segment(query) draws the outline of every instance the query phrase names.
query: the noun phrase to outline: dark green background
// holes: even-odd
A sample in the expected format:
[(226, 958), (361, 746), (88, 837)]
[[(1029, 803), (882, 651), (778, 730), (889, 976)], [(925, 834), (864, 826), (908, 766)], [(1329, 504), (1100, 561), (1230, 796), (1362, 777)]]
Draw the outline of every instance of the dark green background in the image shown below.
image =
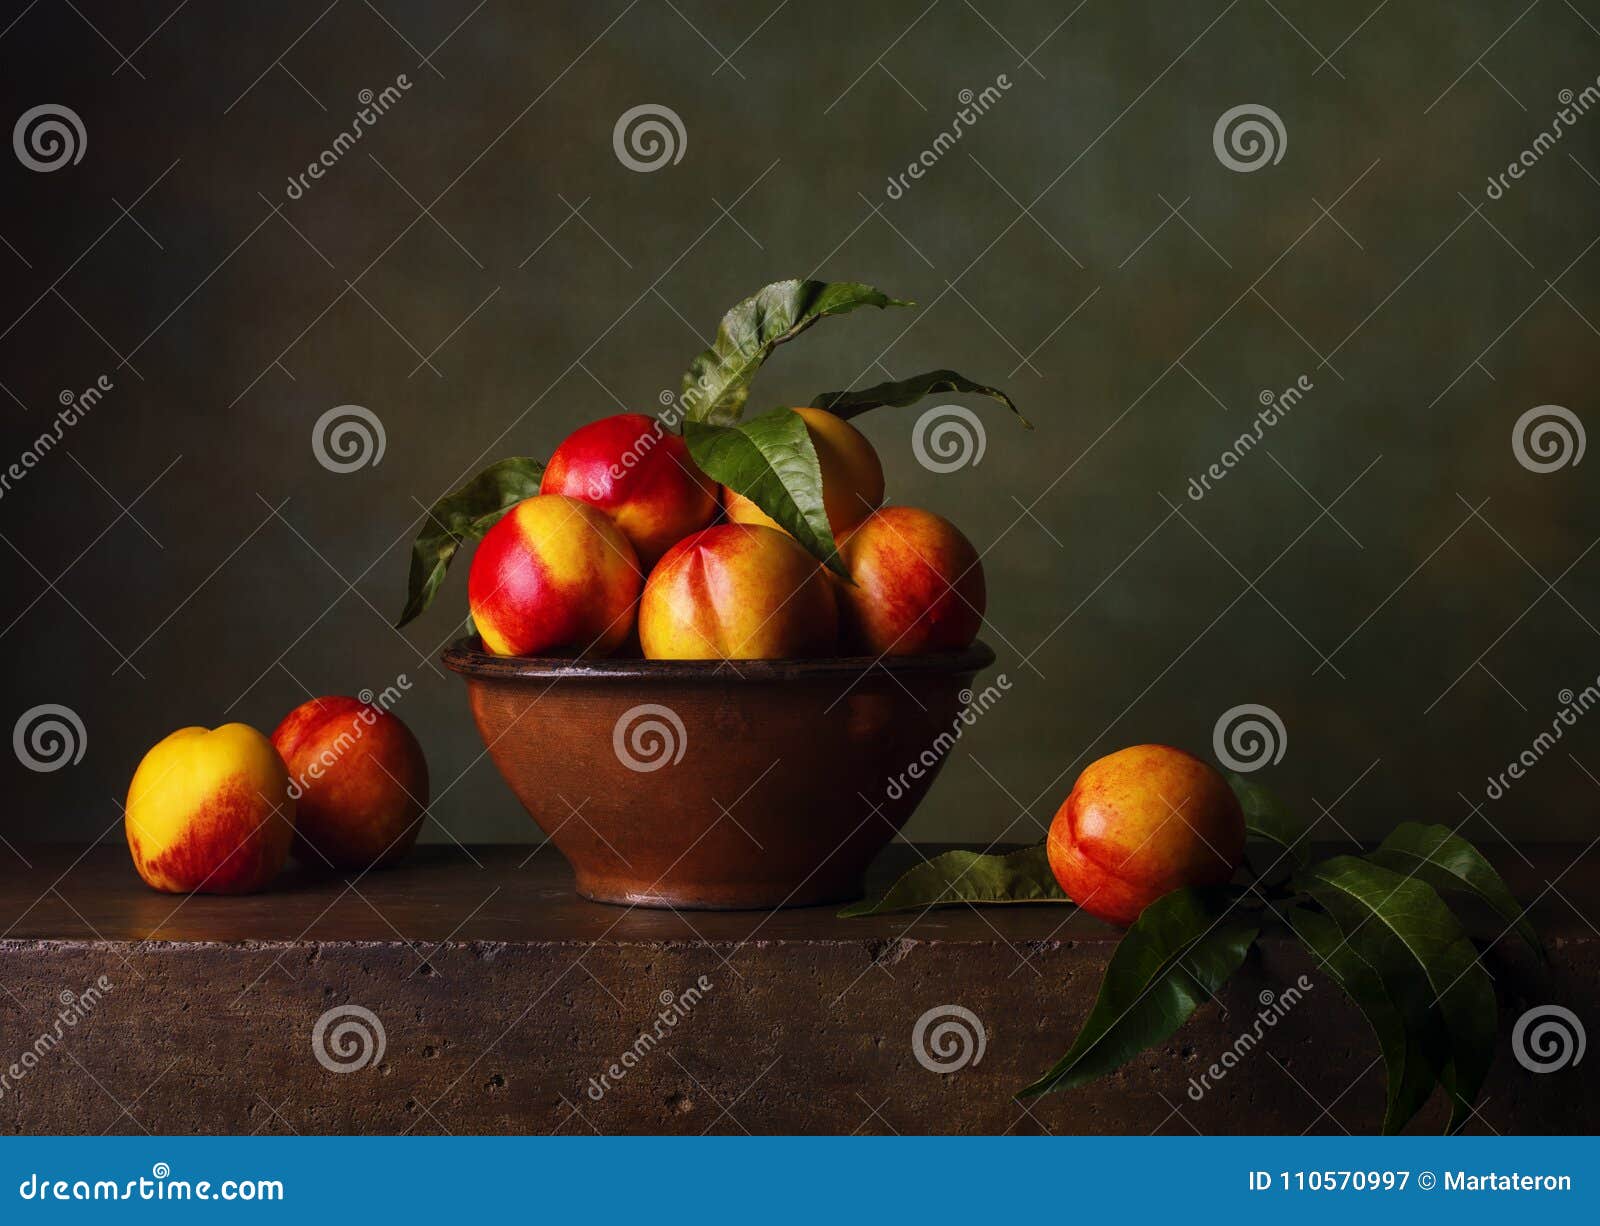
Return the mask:
[[(120, 838), (118, 804), (141, 753), (174, 726), (239, 718), (267, 730), (304, 695), (416, 682), (399, 710), (429, 748), (437, 799), (427, 839), (520, 840), (535, 834), (481, 752), (458, 681), (429, 664), (464, 612), (464, 573), (403, 636), (391, 630), (419, 508), (487, 458), (546, 453), (576, 424), (621, 409), (652, 411), (733, 300), (783, 275), (866, 280), (922, 305), (830, 322), (777, 356), (756, 384), (754, 409), (944, 364), (1007, 387), (1039, 428), (1030, 435), (980, 400), (989, 440), (980, 467), (935, 476), (912, 458), (913, 409), (866, 417), (895, 498), (948, 514), (986, 554), (992, 641), (1013, 690), (969, 735), (907, 834), (917, 839), (1037, 838), (1084, 762), (1129, 742), (1163, 740), (1209, 754), (1216, 718), (1241, 702), (1271, 706), (1287, 727), (1287, 754), (1264, 777), (1335, 836), (1420, 816), (1519, 839), (1592, 838), (1600, 789), (1600, 715), (1586, 716), (1504, 799), (1484, 805), (1484, 787), (1600, 670), (1598, 458), (1542, 476), (1515, 462), (1511, 427), (1533, 405), (1564, 404), (1592, 426), (1600, 296), (1600, 113), (1587, 116), (1497, 203), (1484, 185), (1555, 119), (1559, 94), (1600, 76), (1600, 7), (1589, 0), (1435, 3), (926, 4), (406, 4), (187, 5), (80, 2), (29, 6), (0, 37), (5, 123), (40, 101), (71, 105), (90, 134), (82, 162), (45, 175), (0, 156), (0, 380), (6, 462), (50, 422), (58, 392), (109, 374), (116, 389), (0, 506), (5, 724), (40, 702), (70, 705), (89, 731), (82, 763), (47, 775), (1, 760), (7, 840)], [(313, 460), (312, 422), (342, 402), (369, 406), (387, 428), (382, 465), (340, 477)], [(1315, 387), (1264, 444), (1198, 505), (1184, 488), (1252, 419), (1258, 394), (1306, 375)], [(1240, 102), (1271, 106), (1289, 133), (1283, 160), (1252, 173), (1230, 172), (1212, 152), (1212, 124)], [(637, 175), (612, 154), (612, 124), (642, 101), (671, 106), (689, 133), (680, 163)], [(415, 85), (364, 140), (298, 202), (284, 187), (355, 116), (357, 94), (406, 73)], [(886, 200), (885, 184), (952, 122), (961, 92), (1005, 73), (1014, 86), (902, 200)]]

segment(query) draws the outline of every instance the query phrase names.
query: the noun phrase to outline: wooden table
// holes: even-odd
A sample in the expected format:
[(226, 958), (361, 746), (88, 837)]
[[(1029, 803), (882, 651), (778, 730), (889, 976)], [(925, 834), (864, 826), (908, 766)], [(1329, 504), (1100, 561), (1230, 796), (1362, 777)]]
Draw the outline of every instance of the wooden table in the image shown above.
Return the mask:
[[(1376, 1045), (1364, 1022), (1289, 940), (1268, 937), (1224, 993), (1171, 1039), (1104, 1082), (1025, 1106), (1012, 1095), (1064, 1051), (1088, 1008), (1118, 934), (1065, 906), (960, 909), (842, 921), (829, 909), (758, 913), (679, 913), (603, 906), (576, 899), (566, 865), (550, 847), (423, 847), (406, 865), (351, 881), (291, 872), (274, 892), (248, 898), (168, 897), (144, 888), (120, 847), (22, 847), (32, 866), (6, 868), (0, 883), (0, 1130), (20, 1132), (581, 1133), (596, 1132), (1359, 1132), (1375, 1130), (1384, 1094)], [(1553, 967), (1543, 976), (1505, 942), (1490, 967), (1508, 1000), (1498, 1059), (1474, 1131), (1594, 1132), (1599, 1058), (1541, 1077), (1521, 1069), (1509, 1050), (1511, 1021), (1528, 1005), (1559, 1001), (1600, 1029), (1600, 855), (1550, 846), (1497, 857), (1551, 947)], [(912, 1031), (923, 1014), (946, 1005), (970, 1010), (984, 1030), (982, 1059), (946, 1073), (924, 1067), (913, 1052)], [(1316, 985), (1218, 1085), (1195, 1101), (1189, 1082), (1255, 1024), (1262, 992), (1279, 992), (1305, 972)], [(877, 875), (885, 879), (915, 860), (915, 848), (887, 852)], [(1443, 1115), (1437, 1100), (1417, 1126), (1437, 1127)], [(312, 1034), (326, 1014), (320, 1061)]]

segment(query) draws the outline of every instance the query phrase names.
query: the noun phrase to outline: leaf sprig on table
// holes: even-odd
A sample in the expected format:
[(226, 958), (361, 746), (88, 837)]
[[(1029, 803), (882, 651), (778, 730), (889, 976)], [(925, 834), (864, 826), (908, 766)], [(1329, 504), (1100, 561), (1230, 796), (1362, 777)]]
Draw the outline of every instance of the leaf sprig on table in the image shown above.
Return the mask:
[[(1240, 968), (1263, 929), (1279, 924), (1301, 942), (1316, 965), (1355, 1003), (1377, 1036), (1388, 1082), (1383, 1132), (1399, 1133), (1441, 1086), (1450, 1102), (1449, 1133), (1465, 1125), (1492, 1063), (1499, 1015), (1493, 982), (1480, 959), (1480, 950), (1446, 899), (1467, 898), (1489, 909), (1543, 960), (1545, 951), (1522, 906), (1479, 850), (1444, 826), (1403, 822), (1373, 851), (1310, 863), (1306, 829), (1264, 787), (1238, 775), (1228, 777), (1245, 813), (1252, 883), (1173, 891), (1145, 908), (1114, 951), (1091, 1011), (1065, 1056), (1018, 1095), (1028, 1097), (1080, 1087), (1122, 1066), (1140, 1052), (1167, 1039)], [(1000, 855), (951, 851), (908, 871), (879, 898), (851, 905), (841, 916), (864, 916), (958, 904), (1045, 903), (1073, 905), (1055, 880), (1042, 845)]]

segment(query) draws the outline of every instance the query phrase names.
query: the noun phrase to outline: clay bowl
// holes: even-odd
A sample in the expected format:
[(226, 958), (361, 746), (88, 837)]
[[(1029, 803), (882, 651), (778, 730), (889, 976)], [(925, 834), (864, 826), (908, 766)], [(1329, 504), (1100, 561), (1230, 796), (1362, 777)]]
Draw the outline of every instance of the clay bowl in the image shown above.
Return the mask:
[(910, 818), (953, 746), (976, 672), (994, 663), (994, 653), (981, 642), (958, 654), (890, 659), (851, 658), (722, 662), (498, 657), (468, 637), (443, 652), (443, 663), (465, 677), (474, 718), (495, 765), (525, 808), (573, 867), (578, 894), (595, 901), (651, 907), (722, 909), (795, 907), (858, 898), (865, 868)]

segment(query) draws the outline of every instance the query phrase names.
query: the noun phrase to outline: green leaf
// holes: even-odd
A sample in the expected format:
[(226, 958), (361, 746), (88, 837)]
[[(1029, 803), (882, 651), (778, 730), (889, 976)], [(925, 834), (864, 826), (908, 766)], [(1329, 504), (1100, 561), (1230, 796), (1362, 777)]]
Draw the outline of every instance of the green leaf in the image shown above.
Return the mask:
[(755, 373), (778, 345), (787, 342), (825, 317), (846, 313), (861, 307), (913, 306), (911, 302), (891, 298), (875, 288), (861, 283), (788, 280), (769, 284), (730, 309), (721, 320), (712, 346), (695, 358), (682, 378), (682, 393), (686, 420), (727, 426), (740, 419)]
[(952, 370), (941, 369), (921, 373), (899, 381), (882, 383), (859, 391), (837, 391), (820, 394), (811, 401), (811, 407), (824, 409), (844, 418), (849, 418), (874, 408), (886, 406), (906, 407), (936, 393), (951, 392), (985, 395), (1001, 402), (1013, 412), (1024, 427), (1031, 430), (1032, 426), (1008, 395), (999, 389), (975, 382)]
[(445, 577), (449, 565), (462, 544), (476, 543), (513, 505), (538, 493), (544, 465), (539, 461), (523, 457), (512, 457), (488, 466), (458, 489), (441, 497), (429, 511), (427, 520), (413, 547), (406, 605), (395, 626), (403, 627), (428, 607)]
[(1464, 1124), (1493, 1059), (1498, 1013), (1492, 981), (1456, 917), (1429, 883), (1352, 856), (1338, 856), (1302, 872), (1295, 881), (1337, 919), (1350, 945), (1376, 970), (1411, 1031), (1428, 1050), (1452, 1103), (1449, 1131), (1455, 1132)]
[(1401, 873), (1418, 876), (1440, 890), (1470, 894), (1488, 905), (1516, 931), (1543, 960), (1546, 956), (1542, 943), (1523, 909), (1497, 872), (1472, 844), (1454, 834), (1446, 826), (1406, 822), (1396, 828), (1367, 859)]
[(1302, 907), (1288, 907), (1282, 913), (1287, 923), (1318, 964), (1360, 1010), (1376, 1034), (1385, 1066), (1387, 1085), (1383, 1133), (1397, 1135), (1430, 1097), (1437, 1079), (1437, 1070), (1430, 1061), (1421, 1035), (1409, 1028), (1378, 972), (1350, 944), (1336, 921), (1327, 914)]
[(905, 872), (880, 898), (860, 900), (838, 912), (841, 919), (950, 905), (964, 902), (988, 904), (1025, 903), (1072, 903), (1059, 886), (1049, 865), (1044, 844), (1000, 855), (982, 854), (960, 849), (943, 853)]
[(839, 556), (824, 507), (820, 464), (803, 418), (791, 409), (781, 408), (730, 426), (685, 421), (683, 436), (694, 462), (706, 475), (750, 499), (819, 560), (844, 578), (849, 577)]
[(1226, 772), (1226, 778), (1239, 800), (1244, 813), (1247, 837), (1274, 843), (1283, 852), (1276, 859), (1287, 859), (1294, 867), (1305, 867), (1309, 860), (1309, 847), (1304, 824), (1292, 816), (1269, 789), (1234, 772)]
[(1121, 1066), (1139, 1052), (1169, 1037), (1242, 963), (1259, 930), (1255, 918), (1234, 908), (1239, 892), (1223, 888), (1175, 890), (1147, 906), (1119, 944), (1110, 961), (1092, 1010), (1067, 1054), (1041, 1078), (1020, 1092), (1020, 1098), (1081, 1086)]

